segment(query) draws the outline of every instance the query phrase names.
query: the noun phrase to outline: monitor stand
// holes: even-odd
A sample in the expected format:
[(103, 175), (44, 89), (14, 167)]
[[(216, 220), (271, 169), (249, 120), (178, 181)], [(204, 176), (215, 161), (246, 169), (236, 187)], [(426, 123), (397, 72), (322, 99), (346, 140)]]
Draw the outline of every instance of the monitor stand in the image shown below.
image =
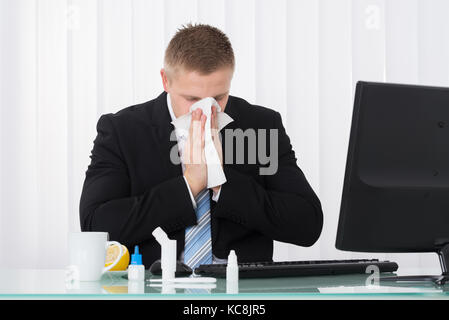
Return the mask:
[(442, 271), (442, 275), (427, 275), (405, 276), (396, 276), (390, 277), (380, 278), (380, 281), (409, 282), (432, 282), (439, 286), (443, 286), (447, 282), (449, 282), (449, 243), (441, 247), (436, 250), (439, 257), (440, 264)]

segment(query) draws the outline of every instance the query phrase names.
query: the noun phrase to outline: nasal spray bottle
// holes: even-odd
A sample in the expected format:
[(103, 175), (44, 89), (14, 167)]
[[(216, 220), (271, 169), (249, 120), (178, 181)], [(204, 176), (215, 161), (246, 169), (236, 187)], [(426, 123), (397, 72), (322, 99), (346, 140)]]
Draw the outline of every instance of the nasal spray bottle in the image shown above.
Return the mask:
[(226, 293), (229, 294), (237, 294), (239, 290), (239, 273), (237, 257), (234, 250), (231, 250), (228, 259), (226, 271)]
[(137, 244), (134, 248), (134, 254), (131, 255), (131, 263), (128, 267), (128, 279), (134, 281), (143, 281), (145, 276), (145, 268), (143, 264), (142, 263), (142, 256), (143, 255), (139, 254), (139, 248)]
[(165, 232), (159, 227), (152, 232), (152, 234), (156, 239), (161, 246), (161, 261), (162, 277), (162, 281), (170, 280), (175, 278), (176, 266), (176, 240), (170, 240)]

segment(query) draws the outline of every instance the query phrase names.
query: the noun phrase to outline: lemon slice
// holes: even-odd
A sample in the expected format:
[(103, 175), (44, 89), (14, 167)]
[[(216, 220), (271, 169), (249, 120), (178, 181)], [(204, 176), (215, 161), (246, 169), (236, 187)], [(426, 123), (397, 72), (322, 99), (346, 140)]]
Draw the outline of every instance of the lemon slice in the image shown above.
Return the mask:
[[(122, 245), (123, 253), (123, 254), (119, 261), (110, 271), (122, 271), (126, 270), (128, 266), (130, 261), (130, 257), (129, 252), (126, 246)], [(114, 262), (119, 255), (120, 251), (118, 245), (112, 245), (107, 248), (106, 254), (105, 267), (107, 267), (114, 263)]]
[(108, 292), (110, 293), (114, 293), (119, 294), (128, 293), (128, 286), (103, 286), (102, 288)]

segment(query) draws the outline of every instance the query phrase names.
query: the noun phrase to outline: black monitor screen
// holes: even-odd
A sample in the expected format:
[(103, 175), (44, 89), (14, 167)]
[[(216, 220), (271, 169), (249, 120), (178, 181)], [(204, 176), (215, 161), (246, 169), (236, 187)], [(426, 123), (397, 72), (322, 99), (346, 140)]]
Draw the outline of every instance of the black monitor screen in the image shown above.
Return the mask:
[(435, 251), (439, 246), (449, 243), (449, 88), (381, 83), (357, 82), (352, 122), (336, 243), (336, 247), (342, 250), (366, 252), (422, 252)]

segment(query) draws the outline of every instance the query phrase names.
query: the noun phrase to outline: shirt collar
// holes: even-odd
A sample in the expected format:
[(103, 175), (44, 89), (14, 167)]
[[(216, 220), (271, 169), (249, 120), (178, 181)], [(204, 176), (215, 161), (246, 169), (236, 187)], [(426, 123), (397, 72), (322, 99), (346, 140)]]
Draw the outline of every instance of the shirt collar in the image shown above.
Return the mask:
[[(174, 120), (177, 119), (174, 113), (173, 108), (171, 102), (170, 94), (167, 93), (167, 104), (170, 115), (172, 122), (172, 124)], [(181, 142), (187, 139), (187, 133), (179, 130), (175, 128), (175, 133), (179, 144), (180, 140)]]
[(173, 121), (177, 118), (176, 117), (173, 110), (171, 102), (170, 94), (168, 92), (167, 94), (167, 102), (168, 108), (171, 118), (172, 122)]

